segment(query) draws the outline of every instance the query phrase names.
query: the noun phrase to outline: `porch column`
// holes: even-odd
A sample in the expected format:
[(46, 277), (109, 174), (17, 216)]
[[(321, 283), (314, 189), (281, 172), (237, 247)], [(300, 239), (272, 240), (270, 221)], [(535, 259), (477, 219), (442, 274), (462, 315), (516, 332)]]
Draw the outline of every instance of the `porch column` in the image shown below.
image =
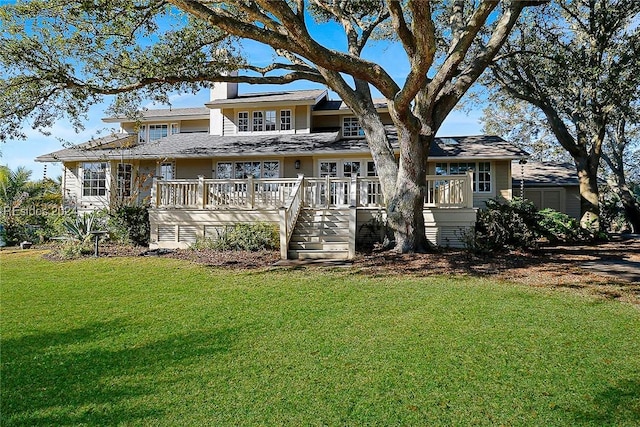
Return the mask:
[(154, 175), (152, 182), (150, 198), (151, 206), (153, 207), (157, 207), (159, 206), (158, 193), (157, 189), (158, 185), (158, 178)]
[(466, 186), (465, 197), (465, 204), (464, 204), (466, 208), (473, 208), (473, 180), (474, 172), (475, 171), (471, 170), (467, 172), (467, 180), (468, 182)]

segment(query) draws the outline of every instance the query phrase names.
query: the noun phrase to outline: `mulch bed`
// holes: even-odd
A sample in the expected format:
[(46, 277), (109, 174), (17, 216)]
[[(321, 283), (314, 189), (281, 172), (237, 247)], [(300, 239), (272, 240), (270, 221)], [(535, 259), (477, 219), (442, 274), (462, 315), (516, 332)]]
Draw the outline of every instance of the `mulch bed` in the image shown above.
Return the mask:
[[(631, 283), (616, 277), (599, 273), (582, 267), (585, 262), (623, 259), (640, 263), (640, 239), (624, 240), (619, 239), (594, 245), (546, 247), (534, 252), (517, 252), (480, 256), (461, 250), (446, 250), (425, 254), (399, 254), (392, 252), (361, 253), (348, 266), (359, 273), (373, 276), (396, 275), (412, 275), (419, 276), (440, 275), (486, 277), (530, 286), (568, 290), (628, 302), (640, 307), (640, 283)], [(157, 256), (180, 259), (203, 264), (208, 266), (238, 269), (261, 269), (274, 266), (279, 259), (279, 251), (245, 252), (222, 252), (210, 250), (166, 250), (150, 251), (145, 248), (107, 244), (101, 244), (100, 253), (101, 257), (126, 256)], [(324, 268), (337, 265), (334, 263), (306, 263), (294, 262), (277, 268)], [(47, 258), (56, 259), (51, 253)]]

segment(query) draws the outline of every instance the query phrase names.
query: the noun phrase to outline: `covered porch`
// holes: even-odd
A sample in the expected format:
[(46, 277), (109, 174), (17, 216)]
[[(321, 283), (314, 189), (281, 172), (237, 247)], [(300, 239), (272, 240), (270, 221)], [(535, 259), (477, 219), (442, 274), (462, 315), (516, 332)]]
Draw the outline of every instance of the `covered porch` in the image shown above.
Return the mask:
[[(150, 198), (151, 248), (186, 248), (199, 239), (215, 239), (224, 228), (239, 223), (268, 222), (279, 226), (281, 257), (284, 259), (303, 256), (291, 250), (292, 240), (300, 219), (302, 211), (344, 213), (344, 233), (335, 233), (344, 237), (344, 258), (354, 258), (356, 245), (366, 239), (375, 239), (368, 224), (383, 224), (385, 217), (385, 206), (378, 177), (307, 177), (301, 174), (296, 178), (205, 179), (207, 178), (165, 180), (154, 178)], [(471, 172), (464, 175), (451, 176), (431, 175), (426, 178), (424, 209), (427, 236), (432, 243), (441, 246), (463, 246), (461, 237), (475, 222), (476, 212), (473, 206), (473, 178)], [(332, 243), (332, 248), (339, 247), (335, 243), (341, 239), (336, 238)], [(337, 231), (341, 224), (329, 224)], [(316, 236), (314, 242), (322, 241), (321, 237)], [(315, 224), (308, 224), (309, 228), (313, 228)]]

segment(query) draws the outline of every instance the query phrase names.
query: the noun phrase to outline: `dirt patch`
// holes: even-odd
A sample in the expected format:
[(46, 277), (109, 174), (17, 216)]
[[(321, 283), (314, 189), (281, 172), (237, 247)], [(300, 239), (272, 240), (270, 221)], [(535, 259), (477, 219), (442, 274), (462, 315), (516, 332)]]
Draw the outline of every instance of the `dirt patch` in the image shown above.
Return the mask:
[[(614, 261), (640, 262), (640, 239), (625, 239), (619, 238), (612, 241), (593, 245), (547, 247), (531, 253), (516, 252), (483, 256), (471, 254), (463, 250), (443, 250), (437, 253), (421, 254), (399, 254), (391, 252), (377, 252), (358, 255), (348, 267), (363, 274), (375, 276), (394, 275), (413, 275), (418, 276), (441, 275), (487, 277), (530, 286), (559, 289), (628, 302), (640, 306), (640, 283), (585, 267), (586, 264), (604, 264)], [(149, 251), (145, 248), (103, 244), (100, 248), (100, 257), (127, 256), (157, 256), (180, 259), (203, 264), (208, 266), (238, 269), (260, 269), (273, 266), (279, 259), (279, 251), (245, 252), (230, 252), (182, 250), (164, 251)], [(307, 264), (296, 264), (295, 268), (322, 268), (333, 263), (311, 263)]]

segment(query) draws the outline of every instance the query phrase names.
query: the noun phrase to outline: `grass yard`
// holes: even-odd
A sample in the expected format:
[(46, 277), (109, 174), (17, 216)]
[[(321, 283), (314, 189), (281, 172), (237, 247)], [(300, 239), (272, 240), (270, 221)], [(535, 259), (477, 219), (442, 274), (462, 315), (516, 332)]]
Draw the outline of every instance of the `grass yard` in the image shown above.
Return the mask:
[(100, 258), (56, 263), (41, 258), (37, 252), (0, 253), (1, 307), (1, 425), (41, 425), (445, 425), (636, 426), (640, 424), (640, 311), (630, 305), (475, 278), (366, 276), (351, 270), (242, 271), (210, 268), (177, 260), (153, 258)]

